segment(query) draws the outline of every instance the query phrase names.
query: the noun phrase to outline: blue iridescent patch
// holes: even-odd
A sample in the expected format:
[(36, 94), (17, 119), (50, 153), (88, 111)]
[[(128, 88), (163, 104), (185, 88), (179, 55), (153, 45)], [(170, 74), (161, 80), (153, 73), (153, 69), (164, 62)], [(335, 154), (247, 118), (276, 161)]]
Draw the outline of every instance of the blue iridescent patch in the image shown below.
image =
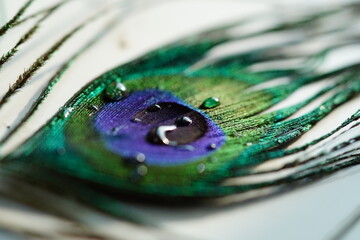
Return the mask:
[(177, 165), (193, 161), (197, 159), (205, 157), (220, 148), (225, 143), (225, 134), (220, 127), (202, 112), (186, 103), (169, 92), (160, 90), (150, 89), (138, 91), (131, 94), (126, 98), (116, 102), (111, 102), (104, 105), (97, 115), (94, 120), (95, 129), (100, 133), (107, 147), (113, 152), (127, 159), (134, 159), (138, 156), (146, 156), (146, 161), (148, 165), (162, 166), (173, 165)]

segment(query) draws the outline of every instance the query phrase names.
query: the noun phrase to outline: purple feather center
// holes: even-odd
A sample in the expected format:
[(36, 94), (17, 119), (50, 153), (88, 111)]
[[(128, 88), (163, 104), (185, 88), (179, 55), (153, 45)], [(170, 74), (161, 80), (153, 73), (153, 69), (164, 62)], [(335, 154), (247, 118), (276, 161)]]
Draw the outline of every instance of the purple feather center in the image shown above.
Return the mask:
[[(138, 91), (131, 94), (126, 98), (116, 102), (107, 103), (98, 113), (94, 121), (95, 128), (102, 136), (108, 148), (113, 152), (131, 161), (137, 160), (137, 156), (141, 156), (142, 161), (145, 156), (145, 164), (150, 165), (161, 166), (176, 165), (187, 163), (206, 156), (212, 153), (224, 144), (225, 140), (225, 135), (219, 126), (203, 113), (183, 101), (169, 92), (160, 90), (148, 89), (149, 90)], [(169, 131), (163, 131), (163, 135), (170, 143), (166, 144), (159, 139), (152, 137), (162, 129), (166, 129), (169, 125)], [(186, 116), (185, 120), (191, 119), (192, 123), (179, 123), (179, 119), (183, 119)]]

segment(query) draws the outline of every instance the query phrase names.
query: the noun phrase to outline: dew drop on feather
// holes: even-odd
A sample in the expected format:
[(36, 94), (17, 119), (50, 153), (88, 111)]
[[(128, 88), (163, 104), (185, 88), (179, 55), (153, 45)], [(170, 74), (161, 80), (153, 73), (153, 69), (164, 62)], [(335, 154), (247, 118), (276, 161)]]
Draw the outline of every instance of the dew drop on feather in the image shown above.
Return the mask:
[(125, 85), (122, 83), (116, 82), (112, 82), (114, 83), (109, 84), (105, 90), (105, 95), (107, 100), (112, 101), (118, 101), (122, 99), (126, 95), (127, 91)]
[(217, 97), (211, 97), (206, 99), (205, 99), (201, 106), (201, 108), (206, 109), (211, 109), (216, 107), (220, 105), (221, 104), (220, 101)]
[(156, 112), (161, 110), (161, 106), (157, 104), (153, 104), (155, 105), (151, 105), (147, 110), (149, 112)]
[(64, 118), (68, 118), (70, 114), (70, 113), (75, 109), (71, 107), (67, 108), (66, 108), (63, 113)]

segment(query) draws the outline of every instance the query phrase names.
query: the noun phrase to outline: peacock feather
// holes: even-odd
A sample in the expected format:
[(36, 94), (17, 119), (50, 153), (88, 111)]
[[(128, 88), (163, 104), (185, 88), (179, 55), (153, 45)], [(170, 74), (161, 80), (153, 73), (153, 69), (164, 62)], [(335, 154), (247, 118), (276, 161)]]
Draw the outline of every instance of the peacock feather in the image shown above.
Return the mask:
[[(319, 27), (328, 21), (338, 19), (345, 11), (357, 20), (358, 4), (346, 4), (339, 7), (304, 13), (297, 17), (281, 21), (270, 27), (237, 35), (231, 29), (244, 27), (257, 21), (253, 19), (233, 23), (184, 38), (154, 50), (128, 63), (120, 65), (101, 75), (80, 90), (46, 124), (14, 151), (3, 156), (1, 162), (1, 174), (7, 184), (21, 188), (28, 184), (52, 191), (71, 195), (90, 205), (124, 219), (149, 224), (120, 203), (121, 197), (145, 198), (160, 201), (195, 201), (226, 204), (251, 200), (271, 195), (316, 181), (340, 170), (359, 163), (360, 115), (359, 109), (354, 109), (352, 116), (336, 128), (300, 146), (292, 144), (340, 106), (359, 96), (360, 86), (360, 61), (324, 67), (327, 59), (335, 52), (357, 43), (359, 35), (347, 21), (327, 28)], [(35, 62), (10, 88), (0, 102), (0, 107), (4, 105), (68, 39), (102, 12), (76, 28), (58, 42)], [(37, 109), (76, 57), (93, 44), (92, 40), (71, 58), (51, 79), (22, 122), (5, 136), (1, 143), (6, 142)], [(317, 91), (288, 105), (286, 100), (301, 88), (312, 86), (317, 83), (323, 83)], [(248, 47), (222, 55), (215, 55), (213, 49), (236, 41)], [(30, 30), (14, 49), (2, 57), (4, 64), (16, 53), (18, 45), (24, 43), (35, 30)], [(42, 16), (37, 25), (63, 5), (58, 4), (42, 12)], [(4, 35), (20, 19), (16, 17), (0, 30)], [(246, 43), (263, 41), (253, 49)], [(309, 44), (315, 42), (324, 43), (309, 50)], [(20, 12), (25, 10), (32, 1), (28, 2)], [(310, 110), (306, 108), (315, 103)]]

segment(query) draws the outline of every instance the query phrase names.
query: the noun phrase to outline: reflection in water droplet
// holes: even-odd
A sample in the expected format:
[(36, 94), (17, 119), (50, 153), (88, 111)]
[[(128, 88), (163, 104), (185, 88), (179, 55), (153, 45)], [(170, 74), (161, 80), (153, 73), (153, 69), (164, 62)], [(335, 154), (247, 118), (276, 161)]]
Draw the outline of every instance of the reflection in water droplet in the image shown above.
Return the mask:
[(141, 122), (141, 119), (137, 118), (134, 118), (130, 120), (135, 123)]
[(201, 108), (205, 109), (209, 109), (214, 108), (220, 105), (221, 104), (219, 99), (216, 97), (211, 97), (206, 99), (205, 99), (201, 106)]
[(189, 117), (185, 116), (183, 117), (181, 117), (176, 120), (176, 122), (175, 122), (177, 126), (188, 126), (192, 124), (193, 122)]
[(66, 108), (63, 113), (63, 115), (65, 118), (69, 117), (70, 113), (75, 109), (71, 107), (67, 108)]
[(139, 167), (138, 165), (136, 172), (137, 170), (137, 173), (141, 176), (145, 176), (147, 174), (148, 170), (148, 168), (144, 165), (140, 165)]
[(207, 166), (203, 163), (200, 163), (197, 167), (197, 169), (199, 173), (203, 173), (205, 171), (206, 167)]
[(174, 130), (178, 128), (174, 125), (167, 125), (165, 126), (160, 126), (155, 128), (151, 130), (148, 136), (148, 138), (151, 142), (156, 143), (161, 143), (167, 145), (175, 146), (178, 145), (177, 142), (173, 141), (171, 141), (166, 137), (166, 133)]
[(160, 110), (161, 110), (161, 106), (157, 104), (155, 104), (147, 108), (147, 111), (150, 112), (156, 112)]
[(106, 99), (110, 101), (118, 101), (124, 97), (125, 97), (126, 93), (126, 88), (124, 84), (117, 82), (112, 82), (114, 83), (109, 84), (106, 89), (105, 92)]
[(136, 156), (136, 160), (141, 163), (143, 163), (144, 162), (146, 158), (145, 154), (142, 153), (138, 153)]

